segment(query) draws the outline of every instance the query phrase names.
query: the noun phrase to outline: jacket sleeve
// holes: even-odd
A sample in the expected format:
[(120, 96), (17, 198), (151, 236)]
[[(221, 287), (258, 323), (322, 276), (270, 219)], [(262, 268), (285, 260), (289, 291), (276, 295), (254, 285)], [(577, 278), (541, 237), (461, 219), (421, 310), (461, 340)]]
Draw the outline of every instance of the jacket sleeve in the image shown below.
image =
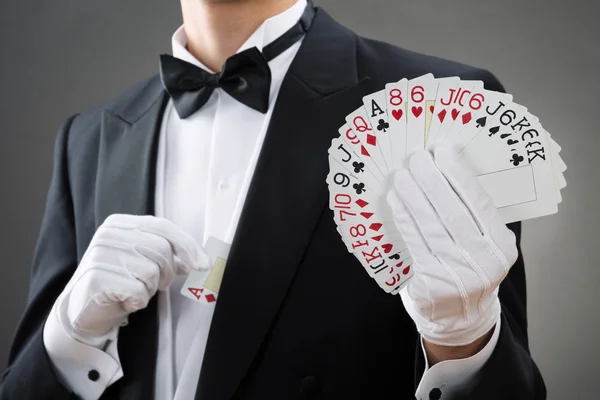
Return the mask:
[(499, 339), (495, 349), (488, 361), (481, 371), (478, 382), (464, 398), (469, 400), (484, 399), (546, 400), (546, 388), (540, 372), (530, 354), (528, 342), (527, 323), (525, 267), (520, 245), (521, 233), (521, 223), (508, 224), (517, 237), (519, 256), (509, 274), (500, 287), (499, 295), (502, 306), (502, 320)]
[(67, 283), (77, 266), (76, 244), (72, 198), (70, 193), (67, 163), (67, 143), (69, 130), (75, 115), (64, 122), (59, 131), (55, 142), (54, 157), (54, 166), (43, 219), (33, 258), (29, 291), (26, 308), (17, 329), (10, 349), (8, 366), (0, 381), (0, 400), (52, 399), (56, 400), (77, 398), (59, 382), (45, 348), (43, 340), (43, 328), (48, 315), (56, 299)]
[[(546, 388), (540, 372), (530, 354), (528, 342), (526, 298), (526, 282), (525, 267), (520, 245), (521, 237), (521, 221), (507, 225), (515, 233), (519, 255), (517, 260), (500, 286), (499, 295), (502, 308), (501, 315), (500, 331), (497, 343), (493, 352), (474, 379), (468, 386), (468, 390), (457, 396), (458, 399), (473, 400), (501, 400), (505, 399), (520, 400), (541, 400), (546, 399)], [(502, 84), (493, 74), (486, 70), (470, 68), (466, 73), (460, 74), (461, 79), (481, 80), (484, 84), (485, 89), (500, 92), (506, 92)], [(415, 377), (415, 388), (420, 381), (425, 367), (425, 360), (419, 343), (417, 347)]]

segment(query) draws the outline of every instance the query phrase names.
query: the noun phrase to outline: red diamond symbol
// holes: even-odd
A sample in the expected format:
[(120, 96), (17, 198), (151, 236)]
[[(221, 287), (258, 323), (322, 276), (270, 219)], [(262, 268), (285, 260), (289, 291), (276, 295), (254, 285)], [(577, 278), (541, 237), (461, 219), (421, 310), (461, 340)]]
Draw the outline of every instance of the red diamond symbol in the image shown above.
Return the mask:
[(466, 124), (471, 120), (472, 116), (470, 112), (463, 114), (462, 119), (463, 124)]
[(209, 294), (205, 296), (206, 300), (208, 303), (212, 303), (212, 302), (216, 301), (216, 297), (212, 294)]
[(376, 137), (373, 135), (367, 134), (367, 140), (366, 140), (369, 145), (375, 146), (376, 144)]
[(382, 226), (382, 224), (380, 223), (374, 223), (370, 225), (369, 228), (375, 231), (379, 231), (379, 230)]
[(361, 154), (367, 156), (371, 157), (370, 156), (370, 155), (364, 146), (361, 146)]
[(377, 235), (379, 236), (372, 237), (372, 239), (379, 242), (383, 237), (385, 235)]
[(361, 212), (360, 215), (367, 219), (369, 219), (372, 215), (373, 217), (374, 213), (368, 212)]
[(362, 208), (363, 208), (369, 204), (369, 203), (361, 199), (360, 199), (356, 201), (356, 204), (360, 206)]
[(445, 118), (446, 114), (447, 113), (445, 109), (443, 109), (439, 114), (438, 112), (438, 117), (441, 123), (442, 122), (443, 122)]

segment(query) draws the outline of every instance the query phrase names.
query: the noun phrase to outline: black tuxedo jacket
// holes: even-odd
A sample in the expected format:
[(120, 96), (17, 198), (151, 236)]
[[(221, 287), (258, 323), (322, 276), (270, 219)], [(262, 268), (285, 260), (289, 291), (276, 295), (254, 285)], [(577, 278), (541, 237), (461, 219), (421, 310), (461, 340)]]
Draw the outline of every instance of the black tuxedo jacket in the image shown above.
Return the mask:
[[(363, 95), (383, 88), (385, 83), (432, 72), (437, 77), (454, 75), (484, 81), (489, 90), (504, 90), (496, 78), (487, 71), (405, 50), (381, 42), (365, 39), (336, 23), (325, 11), (317, 9), (315, 20), (283, 82), (233, 243), (212, 323), (196, 396), (196, 400), (412, 399), (425, 366), (416, 330), (399, 297), (385, 294), (346, 249), (336, 232), (325, 180), (328, 170), (327, 150), (347, 114), (361, 104)], [(97, 227), (112, 213), (152, 214), (158, 132), (167, 97), (157, 76), (130, 89), (106, 106), (70, 117), (60, 129), (55, 146), (54, 170), (34, 259), (28, 303), (12, 344), (9, 363), (0, 388), (1, 400), (66, 399), (74, 397), (57, 379), (43, 344), (42, 331), (49, 310), (75, 270)], [(545, 385), (528, 351), (524, 263), (520, 256), (499, 290), (503, 306), (500, 340), (473, 389), (460, 397), (467, 399), (545, 399)], [(120, 330), (118, 345), (125, 377), (107, 389), (102, 399), (153, 400), (158, 324), (155, 298), (147, 308), (131, 316), (129, 325)], [(510, 226), (520, 238), (520, 224)]]

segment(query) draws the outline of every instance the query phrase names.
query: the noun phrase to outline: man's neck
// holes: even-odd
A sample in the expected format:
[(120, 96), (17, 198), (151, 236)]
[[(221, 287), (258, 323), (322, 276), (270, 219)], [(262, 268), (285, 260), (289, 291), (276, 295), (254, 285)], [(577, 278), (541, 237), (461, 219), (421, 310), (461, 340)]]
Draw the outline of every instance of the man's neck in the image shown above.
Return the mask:
[(182, 11), (185, 30), (188, 42), (187, 47), (188, 51), (201, 62), (213, 71), (219, 71), (226, 60), (235, 53), (252, 34), (265, 20), (286, 10), (298, 0), (181, 0)]

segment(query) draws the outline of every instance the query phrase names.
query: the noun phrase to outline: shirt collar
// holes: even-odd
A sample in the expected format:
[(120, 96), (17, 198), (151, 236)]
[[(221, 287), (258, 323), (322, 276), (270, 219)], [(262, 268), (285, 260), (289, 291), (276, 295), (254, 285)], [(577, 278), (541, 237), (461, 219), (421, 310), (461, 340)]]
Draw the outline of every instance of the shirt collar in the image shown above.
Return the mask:
[[(268, 19), (263, 22), (237, 51), (237, 53), (252, 47), (256, 47), (260, 52), (267, 45), (279, 37), (296, 24), (302, 15), (307, 4), (307, 0), (298, 0), (295, 4), (283, 12)], [(194, 57), (187, 49), (187, 38), (185, 33), (184, 24), (176, 30), (172, 37), (173, 56), (195, 65), (209, 72), (216, 72), (211, 70)]]

